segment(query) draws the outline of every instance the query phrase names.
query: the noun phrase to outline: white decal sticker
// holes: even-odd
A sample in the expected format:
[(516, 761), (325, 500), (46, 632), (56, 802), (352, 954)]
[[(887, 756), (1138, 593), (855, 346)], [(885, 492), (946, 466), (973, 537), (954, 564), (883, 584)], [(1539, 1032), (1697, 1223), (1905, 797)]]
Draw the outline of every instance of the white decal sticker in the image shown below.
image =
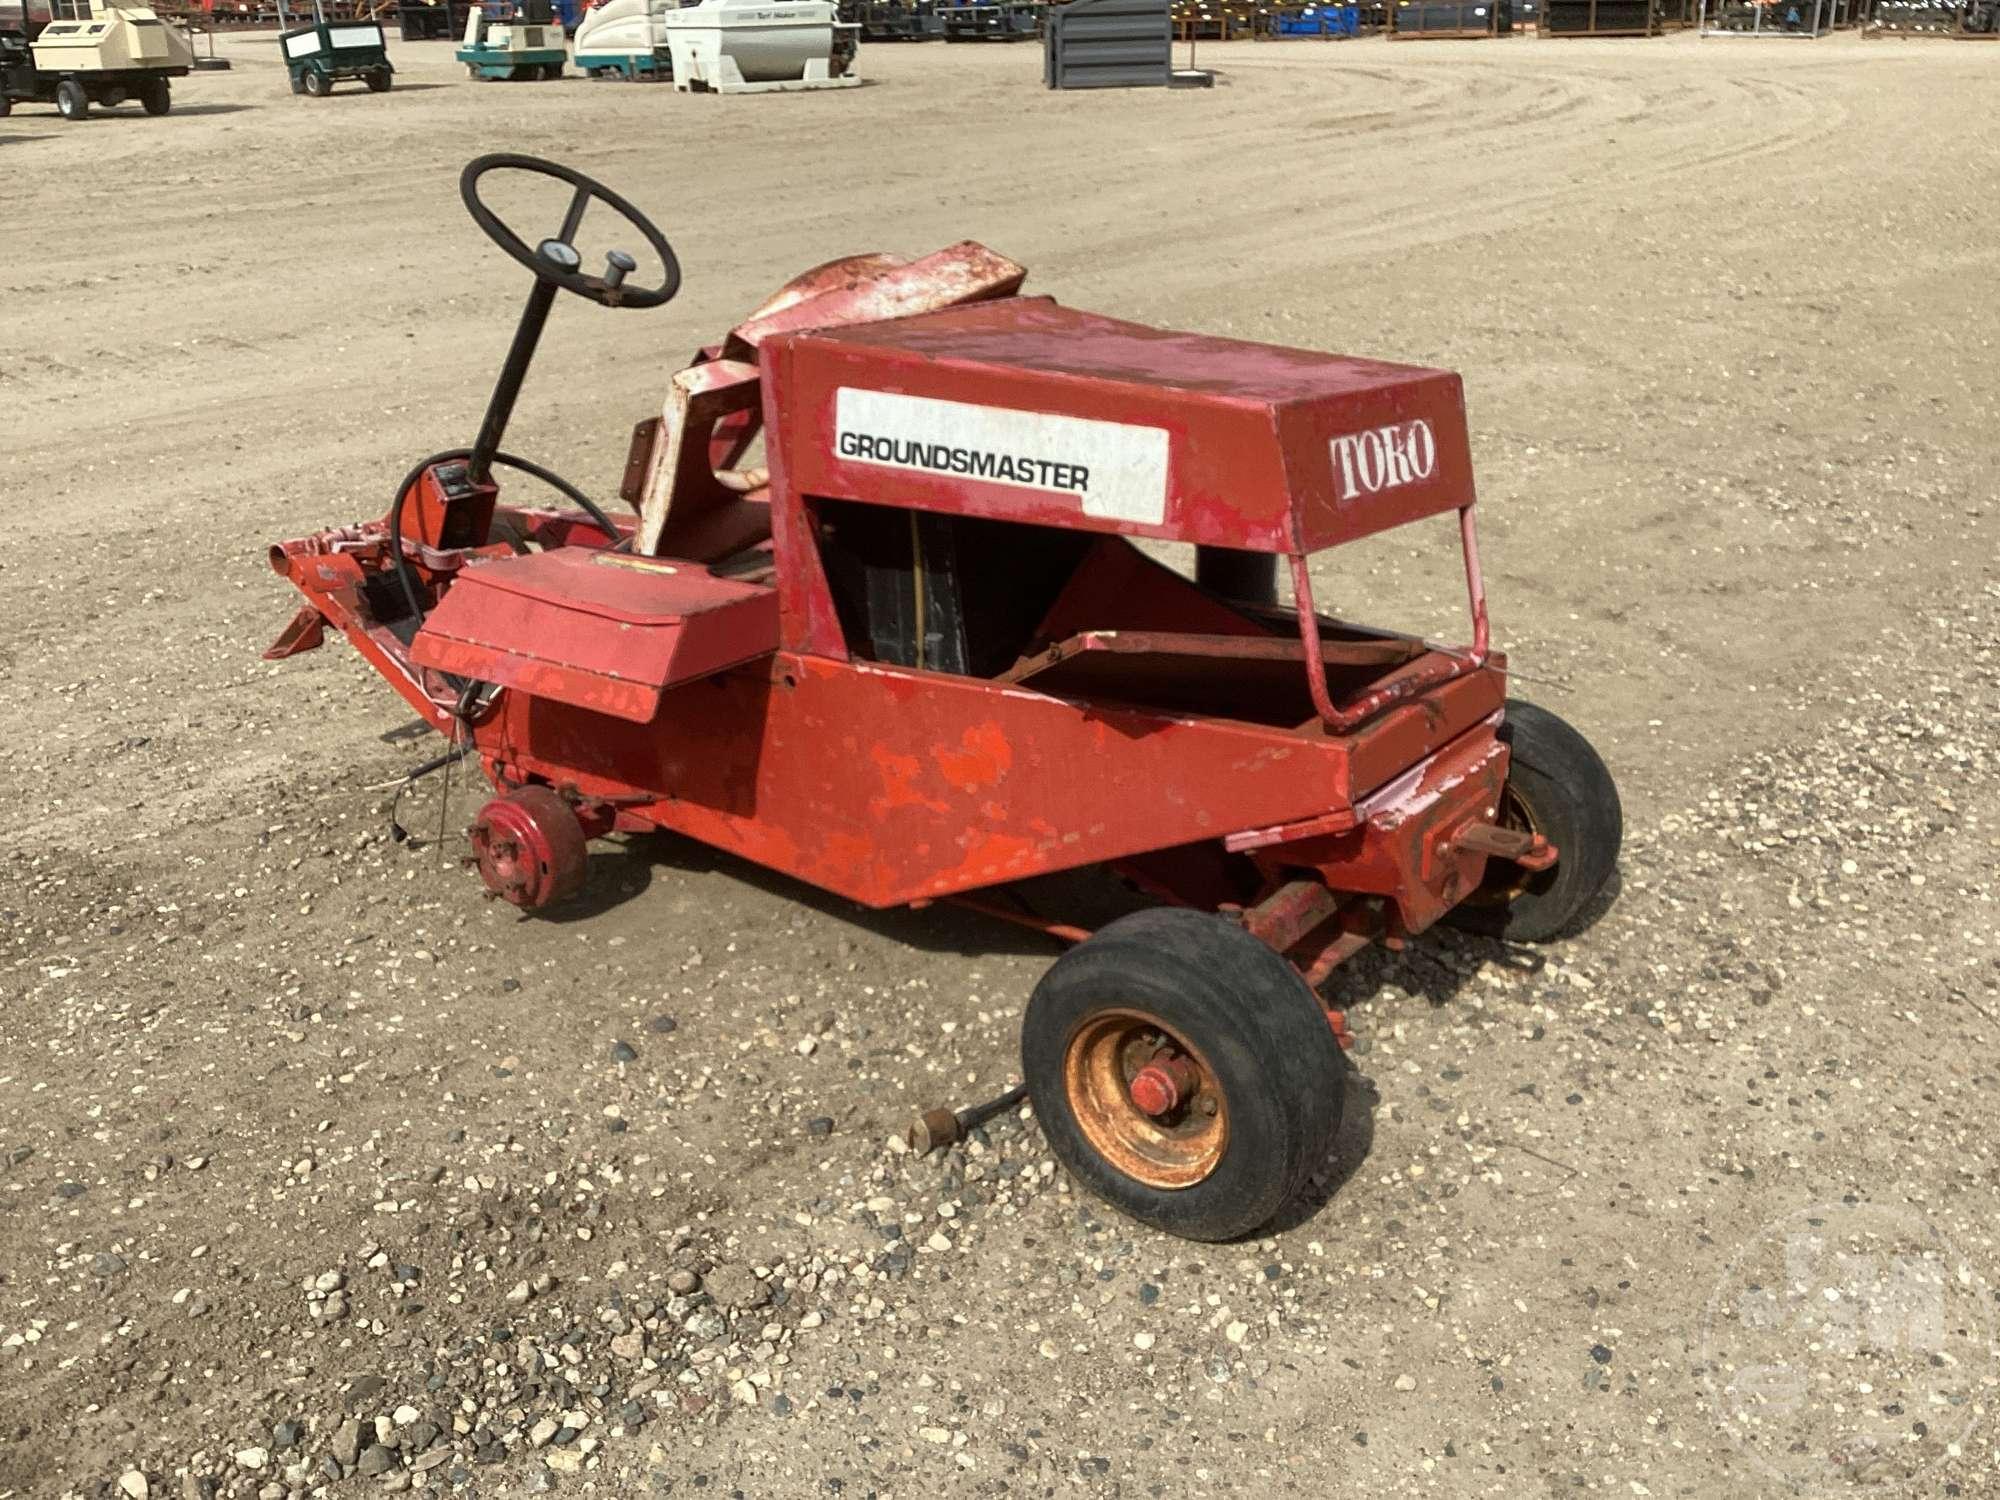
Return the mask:
[(840, 459), (1075, 496), (1084, 515), (1154, 525), (1165, 520), (1169, 434), (1161, 428), (844, 387), (836, 393), (835, 450)]
[(1419, 419), (1331, 439), (1330, 449), (1341, 502), (1430, 478), (1436, 469), (1437, 449), (1434, 434), (1427, 421)]

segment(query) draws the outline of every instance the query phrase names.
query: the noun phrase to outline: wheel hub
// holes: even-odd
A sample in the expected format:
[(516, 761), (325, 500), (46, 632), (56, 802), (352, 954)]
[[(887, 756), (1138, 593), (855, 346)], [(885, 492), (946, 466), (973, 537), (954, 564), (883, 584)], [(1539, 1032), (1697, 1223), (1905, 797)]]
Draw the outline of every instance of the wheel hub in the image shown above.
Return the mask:
[(486, 803), (469, 833), (480, 873), (489, 893), (524, 909), (535, 909), (572, 896), (584, 883), (587, 867), (587, 841), (576, 813), (551, 788), (530, 785)]
[(1164, 1190), (1187, 1189), (1205, 1180), (1219, 1164), (1228, 1140), (1228, 1110), (1220, 1083), (1199, 1053), (1166, 1028), (1158, 1018), (1138, 1009), (1098, 1012), (1079, 1027), (1066, 1046), (1063, 1081), (1072, 1113), (1092, 1147), (1118, 1170), (1148, 1186)]

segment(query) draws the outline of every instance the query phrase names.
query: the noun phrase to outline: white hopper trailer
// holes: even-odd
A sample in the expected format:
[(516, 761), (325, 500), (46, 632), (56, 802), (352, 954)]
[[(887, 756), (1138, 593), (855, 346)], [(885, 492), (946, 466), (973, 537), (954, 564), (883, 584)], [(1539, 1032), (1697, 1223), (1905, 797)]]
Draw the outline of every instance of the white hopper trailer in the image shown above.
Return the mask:
[(858, 86), (861, 80), (852, 70), (859, 25), (839, 22), (833, 0), (702, 0), (699, 4), (667, 11), (663, 17), (677, 90), (744, 93)]

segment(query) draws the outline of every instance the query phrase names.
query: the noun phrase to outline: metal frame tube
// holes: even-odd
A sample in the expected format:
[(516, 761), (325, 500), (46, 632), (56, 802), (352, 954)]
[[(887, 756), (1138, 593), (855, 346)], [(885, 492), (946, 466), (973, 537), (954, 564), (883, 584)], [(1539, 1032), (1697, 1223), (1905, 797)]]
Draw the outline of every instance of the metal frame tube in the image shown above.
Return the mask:
[(1459, 508), (1461, 542), (1473, 632), (1472, 645), (1463, 652), (1434, 647), (1432, 655), (1444, 655), (1449, 663), (1440, 669), (1427, 656), (1390, 675), (1343, 706), (1335, 705), (1326, 682), (1323, 645), (1309, 574), (1307, 554), (1288, 553), (1310, 694), (1316, 713), (1327, 728), (1339, 734), (1352, 731), (1393, 704), (1486, 666), (1490, 645), (1489, 622), (1472, 505)]

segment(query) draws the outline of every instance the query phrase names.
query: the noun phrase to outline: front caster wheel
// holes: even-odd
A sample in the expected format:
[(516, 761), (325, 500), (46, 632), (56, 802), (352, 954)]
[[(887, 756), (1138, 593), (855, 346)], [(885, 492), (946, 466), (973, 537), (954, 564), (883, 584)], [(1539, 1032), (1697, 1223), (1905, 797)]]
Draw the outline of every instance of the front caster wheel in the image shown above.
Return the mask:
[(1622, 813), (1616, 787), (1602, 760), (1582, 735), (1559, 717), (1531, 703), (1509, 699), (1499, 737), (1510, 746), (1510, 763), (1498, 821), (1504, 827), (1542, 835), (1557, 848), (1557, 863), (1536, 873), (1507, 860), (1491, 858), (1480, 886), (1445, 918), (1454, 927), (1521, 942), (1542, 942), (1566, 932), (1593, 902), (1615, 868), (1622, 839)]
[(1341, 1118), (1346, 1068), (1326, 1012), (1289, 963), (1234, 923), (1203, 913), (1166, 908), (1137, 913), (1108, 924), (1053, 964), (1030, 999), (1023, 1025), (1023, 1075), (1053, 1153), (1072, 1176), (1118, 1210), (1163, 1232), (1203, 1241), (1230, 1240), (1265, 1225), (1303, 1186), (1330, 1148)]

